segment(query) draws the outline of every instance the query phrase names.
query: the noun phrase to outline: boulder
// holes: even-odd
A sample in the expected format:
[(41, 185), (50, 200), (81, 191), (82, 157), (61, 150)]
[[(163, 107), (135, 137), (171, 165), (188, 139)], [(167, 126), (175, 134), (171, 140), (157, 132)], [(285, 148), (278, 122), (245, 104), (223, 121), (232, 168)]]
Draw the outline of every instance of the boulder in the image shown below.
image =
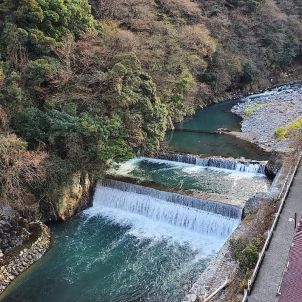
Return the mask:
[(270, 202), (274, 200), (269, 194), (265, 193), (256, 193), (253, 197), (249, 198), (245, 205), (244, 210), (244, 214), (251, 214), (256, 213), (260, 206), (262, 202)]
[(280, 169), (283, 163), (284, 159), (284, 155), (276, 152), (273, 152), (269, 159), (269, 160), (266, 166), (266, 173), (269, 177), (274, 178)]

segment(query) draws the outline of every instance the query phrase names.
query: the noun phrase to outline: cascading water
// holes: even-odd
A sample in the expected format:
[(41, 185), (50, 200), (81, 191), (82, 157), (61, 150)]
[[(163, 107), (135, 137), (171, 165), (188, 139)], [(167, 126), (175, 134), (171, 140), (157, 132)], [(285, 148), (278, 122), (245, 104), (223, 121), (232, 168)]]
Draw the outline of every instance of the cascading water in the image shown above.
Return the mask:
[(156, 156), (160, 159), (185, 163), (192, 164), (205, 167), (211, 167), (224, 169), (237, 171), (241, 172), (265, 174), (265, 167), (267, 162), (265, 161), (260, 162), (248, 160), (243, 160), (241, 161), (237, 159), (220, 158), (216, 157), (210, 158), (202, 158), (198, 156), (187, 154), (173, 154), (161, 153)]
[(181, 302), (191, 286), (196, 280), (239, 223), (241, 219), (214, 214), (149, 196), (102, 186), (98, 186), (95, 193), (92, 207), (84, 211), (84, 213), (63, 224), (58, 225), (53, 229), (55, 236), (52, 250), (36, 265), (32, 268), (26, 278), (21, 279), (13, 289), (6, 291), (6, 295), (1, 302), (41, 302), (65, 301), (92, 302), (119, 302), (142, 301), (157, 302), (161, 301), (172, 302)]
[[(121, 218), (120, 211), (127, 213), (143, 216), (157, 223), (172, 225), (178, 228), (184, 229), (204, 235), (224, 238), (229, 236), (234, 230), (240, 222), (240, 217), (233, 218), (204, 211), (178, 204), (167, 202), (161, 199), (146, 195), (111, 188), (102, 186), (98, 186), (95, 193), (94, 206), (91, 211), (95, 214), (98, 210), (101, 215), (109, 216), (113, 215), (117, 219)], [(118, 210), (117, 212), (111, 210)]]
[(119, 190), (124, 192), (131, 193), (137, 193), (133, 196), (140, 198), (138, 194), (142, 195), (146, 198), (153, 198), (157, 200), (165, 201), (179, 205), (190, 207), (204, 211), (213, 213), (218, 214), (223, 216), (237, 219), (241, 219), (242, 213), (242, 209), (239, 207), (215, 201), (207, 200), (203, 200), (185, 195), (178, 194), (154, 189), (146, 187), (119, 181), (107, 179), (102, 182), (103, 186)]
[(218, 158), (198, 159), (197, 157), (196, 161), (196, 165), (211, 167), (213, 167), (241, 172), (250, 173), (254, 173), (265, 174), (265, 168), (266, 162), (260, 163), (255, 163), (247, 161), (241, 162), (239, 160), (227, 159)]

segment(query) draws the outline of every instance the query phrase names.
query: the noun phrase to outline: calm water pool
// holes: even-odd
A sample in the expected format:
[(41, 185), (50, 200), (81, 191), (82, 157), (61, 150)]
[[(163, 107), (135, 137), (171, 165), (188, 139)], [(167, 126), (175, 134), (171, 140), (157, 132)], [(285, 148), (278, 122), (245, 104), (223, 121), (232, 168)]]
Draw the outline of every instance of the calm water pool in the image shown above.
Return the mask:
[(178, 129), (186, 129), (186, 131), (169, 131), (166, 136), (166, 140), (171, 149), (177, 152), (184, 153), (200, 154), (207, 156), (218, 156), (239, 158), (244, 157), (249, 159), (262, 160), (267, 160), (270, 155), (260, 150), (257, 146), (229, 135), (222, 135), (210, 133), (204, 133), (188, 132), (188, 130), (216, 131), (220, 128), (227, 128), (233, 131), (240, 131), (240, 125), (241, 119), (230, 112), (231, 107), (241, 100), (231, 100), (212, 105), (204, 109), (197, 112), (193, 117), (186, 120), (174, 126)]

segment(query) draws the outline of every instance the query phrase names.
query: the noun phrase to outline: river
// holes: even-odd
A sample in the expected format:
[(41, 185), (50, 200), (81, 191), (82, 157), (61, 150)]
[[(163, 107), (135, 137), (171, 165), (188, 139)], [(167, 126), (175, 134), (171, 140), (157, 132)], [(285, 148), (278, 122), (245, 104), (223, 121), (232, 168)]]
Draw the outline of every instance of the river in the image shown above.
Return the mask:
[[(229, 237), (240, 222), (240, 215), (229, 215), (227, 211), (213, 212), (167, 201), (163, 198), (110, 187), (99, 184), (94, 195), (93, 206), (65, 223), (52, 225), (53, 245), (49, 252), (38, 262), (13, 282), (2, 296), (1, 302), (152, 302), (164, 301), (171, 302), (181, 302), (189, 289)], [(130, 173), (134, 177), (142, 177), (166, 185), (227, 195), (246, 199), (258, 191), (266, 191), (270, 184), (264, 174), (233, 171), (165, 161), (136, 160), (135, 164)], [(176, 151), (202, 154), (241, 157), (260, 160), (267, 159), (267, 155), (253, 146), (227, 135), (175, 131), (167, 134), (168, 143)], [(179, 129), (213, 131), (219, 128), (240, 130), (240, 118), (230, 113), (230, 109), (237, 101), (228, 101), (220, 104), (216, 104), (198, 112), (195, 117), (175, 126)]]

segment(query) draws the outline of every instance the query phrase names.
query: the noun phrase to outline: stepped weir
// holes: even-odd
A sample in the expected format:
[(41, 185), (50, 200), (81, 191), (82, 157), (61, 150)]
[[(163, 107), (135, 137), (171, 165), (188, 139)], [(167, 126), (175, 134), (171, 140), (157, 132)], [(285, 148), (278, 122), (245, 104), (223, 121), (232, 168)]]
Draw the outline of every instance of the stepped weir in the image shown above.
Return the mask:
[(222, 203), (222, 202), (196, 198), (186, 195), (158, 190), (151, 188), (138, 185), (110, 179), (106, 179), (102, 182), (102, 186), (110, 188), (117, 189), (124, 192), (135, 193), (155, 198), (159, 200), (163, 200), (172, 203), (193, 208), (204, 211), (221, 215), (227, 217), (237, 219), (241, 219), (242, 213), (242, 208), (234, 205)]
[(156, 155), (158, 159), (173, 161), (191, 164), (207, 167), (211, 167), (224, 169), (233, 170), (240, 172), (253, 173), (265, 174), (265, 169), (267, 162), (265, 161), (259, 161), (244, 159), (225, 158), (219, 157), (213, 157), (203, 158), (199, 156), (188, 154), (160, 153)]
[[(161, 223), (166, 224), (196, 233), (208, 236), (223, 237), (229, 236), (239, 224), (241, 211), (230, 207), (230, 209), (223, 205), (218, 205), (213, 202), (195, 201), (195, 207), (187, 206), (190, 202), (193, 206), (193, 200), (186, 196), (171, 193), (167, 194), (164, 192), (153, 190), (143, 190), (139, 186), (113, 181), (107, 181), (102, 185), (98, 186), (95, 193), (94, 204), (94, 211), (99, 209), (101, 213), (110, 213), (112, 210), (114, 216), (120, 212), (128, 213), (128, 215), (138, 215), (149, 219), (157, 223)], [(206, 208), (213, 211), (200, 210), (201, 208)]]

